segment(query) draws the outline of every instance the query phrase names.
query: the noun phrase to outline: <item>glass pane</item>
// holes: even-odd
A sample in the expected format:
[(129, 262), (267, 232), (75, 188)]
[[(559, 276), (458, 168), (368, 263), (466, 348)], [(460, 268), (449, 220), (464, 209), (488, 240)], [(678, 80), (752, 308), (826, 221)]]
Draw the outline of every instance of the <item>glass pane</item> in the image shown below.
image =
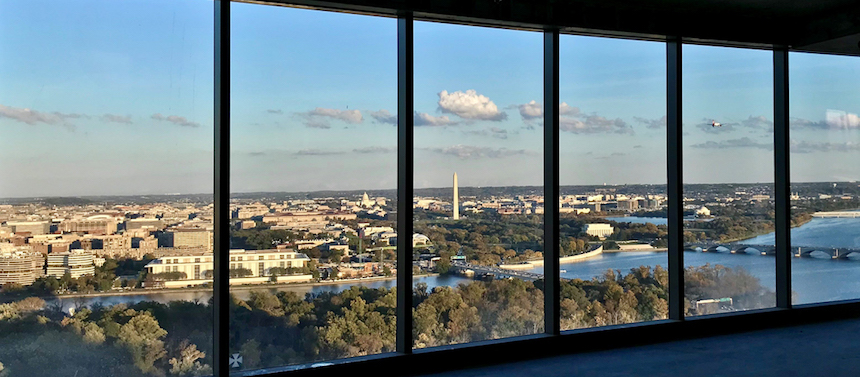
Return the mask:
[(857, 278), (860, 255), (860, 167), (856, 162), (860, 156), (860, 109), (857, 105), (860, 94), (858, 90), (860, 68), (856, 57), (831, 56), (814, 54), (791, 53), (790, 58), (790, 125), (792, 229), (791, 233), (792, 255), (792, 302), (798, 304), (860, 298), (860, 282)]
[(194, 375), (212, 374), (211, 282), (195, 273), (212, 270), (213, 72), (213, 12), (211, 2), (195, 0), (165, 1), (50, 0), (35, 2), (4, 2), (0, 14), (0, 144), (0, 232), (0, 370), (8, 376), (48, 376), (71, 370), (80, 375), (164, 375), (173, 371)]
[(667, 318), (668, 284), (666, 242), (666, 71), (665, 44), (659, 43), (590, 37), (560, 36), (560, 97), (562, 101), (560, 120), (560, 193), (561, 297), (561, 330), (655, 320)]
[(774, 227), (773, 180), (773, 55), (771, 51), (683, 45), (684, 181), (684, 235), (687, 251), (684, 255), (686, 315), (697, 315), (771, 307), (775, 305), (775, 265), (772, 234)]
[(414, 348), (421, 348), (538, 333), (543, 331), (542, 257), (543, 215), (542, 134), (538, 120), (521, 120), (516, 111), (534, 108), (542, 99), (542, 35), (538, 33), (415, 22), (415, 114), (408, 114), (415, 119), (414, 230), (413, 240), (418, 268), (414, 280)]
[(234, 366), (237, 371), (277, 367), (394, 351), (395, 334), (395, 294), (394, 219), (389, 215), (395, 206), (396, 168), (396, 117), (390, 112), (396, 109), (396, 20), (391, 19), (250, 4), (232, 3), (232, 188), (233, 224), (230, 261), (231, 291), (235, 304), (231, 311), (231, 351), (243, 359)]

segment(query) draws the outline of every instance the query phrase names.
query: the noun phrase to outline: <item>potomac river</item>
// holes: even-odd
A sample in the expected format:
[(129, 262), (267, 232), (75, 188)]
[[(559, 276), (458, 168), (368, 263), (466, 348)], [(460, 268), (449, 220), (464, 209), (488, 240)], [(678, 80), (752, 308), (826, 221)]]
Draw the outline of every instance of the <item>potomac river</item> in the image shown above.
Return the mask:
[[(792, 289), (796, 296), (796, 303), (807, 303), (860, 298), (860, 260), (832, 260), (828, 258), (792, 258)], [(810, 222), (792, 230), (792, 244), (799, 246), (819, 246), (860, 248), (860, 218), (814, 218)], [(667, 266), (667, 256), (666, 252), (637, 251), (605, 253), (589, 259), (562, 265), (564, 278), (590, 279), (601, 275), (608, 269), (619, 270), (623, 273), (640, 266)], [(720, 264), (733, 268), (743, 268), (759, 279), (763, 285), (773, 290), (775, 286), (775, 258), (754, 253), (742, 254), (686, 252), (684, 256), (686, 266), (700, 266), (706, 264)], [(158, 291), (157, 293), (69, 298), (55, 298), (45, 299), (49, 303), (59, 301), (64, 308), (99, 303), (105, 305), (124, 303), (132, 304), (141, 301), (155, 301), (164, 303), (177, 300), (195, 300), (206, 301), (212, 296), (210, 291)], [(368, 280), (319, 285), (309, 284), (263, 288), (272, 291), (293, 291), (301, 295), (343, 290), (357, 284), (373, 288), (395, 286), (395, 280)], [(469, 279), (455, 276), (427, 276), (415, 278), (415, 283), (424, 282), (430, 287), (439, 286), (454, 286)], [(628, 222), (666, 224), (666, 218), (620, 217), (607, 218), (619, 222)], [(774, 244), (774, 234), (769, 234), (742, 241), (748, 244)], [(239, 298), (248, 298), (249, 290), (244, 288), (234, 291)], [(537, 267), (531, 272), (542, 273), (542, 267)]]

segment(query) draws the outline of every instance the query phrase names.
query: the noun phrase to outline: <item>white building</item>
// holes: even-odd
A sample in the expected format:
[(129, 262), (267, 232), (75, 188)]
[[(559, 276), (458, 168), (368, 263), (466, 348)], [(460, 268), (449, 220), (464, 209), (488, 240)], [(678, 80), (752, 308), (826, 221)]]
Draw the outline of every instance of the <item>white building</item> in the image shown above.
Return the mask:
[(614, 232), (614, 228), (610, 224), (596, 223), (594, 224), (585, 224), (584, 233), (591, 236), (595, 236), (600, 238), (604, 238), (610, 235)]
[(7, 221), (6, 226), (10, 227), (14, 233), (21, 233), (28, 232), (32, 235), (40, 235), (50, 233), (50, 221)]
[(72, 278), (78, 278), (85, 275), (94, 275), (95, 267), (94, 255), (92, 251), (84, 250), (73, 250), (68, 252), (52, 253), (48, 254), (47, 259), (47, 268), (46, 275), (61, 278), (64, 274), (68, 272)]
[(364, 238), (371, 237), (374, 235), (382, 233), (395, 233), (394, 228), (390, 227), (382, 226), (366, 226), (359, 229), (359, 237)]
[[(250, 270), (249, 277), (266, 277), (271, 276), (271, 268), (277, 267), (284, 268), (303, 268), (311, 260), (305, 254), (296, 252), (291, 249), (282, 248), (278, 249), (258, 250), (230, 249), (230, 270), (238, 270), (243, 269)], [(169, 272), (180, 272), (185, 273), (185, 278), (172, 285), (180, 286), (204, 284), (211, 281), (213, 268), (213, 253), (205, 252), (201, 253), (190, 253), (182, 255), (161, 257), (152, 261), (145, 266), (149, 274), (157, 274)], [(241, 278), (231, 277), (231, 284), (242, 283)], [(248, 282), (255, 283), (269, 281), (264, 278)], [(165, 284), (168, 288), (172, 284)]]
[(711, 211), (706, 207), (704, 205), (696, 210), (696, 214), (697, 216), (706, 217), (711, 215)]
[(31, 247), (28, 246), (14, 247), (9, 244), (0, 244), (1, 245), (7, 245), (10, 247), (0, 247), (0, 285), (11, 283), (26, 285), (32, 284), (41, 274), (41, 270), (44, 260), (41, 254), (33, 252)]

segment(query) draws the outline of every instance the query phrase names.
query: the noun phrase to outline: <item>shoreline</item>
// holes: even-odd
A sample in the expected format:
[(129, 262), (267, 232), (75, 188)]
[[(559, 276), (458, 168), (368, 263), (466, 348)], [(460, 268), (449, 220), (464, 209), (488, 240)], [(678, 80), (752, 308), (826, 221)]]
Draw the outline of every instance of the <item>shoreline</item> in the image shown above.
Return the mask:
[[(56, 295), (38, 296), (43, 299), (63, 299), (120, 296), (155, 295), (160, 294), (213, 292), (212, 288), (193, 287), (195, 288), (166, 288), (160, 289), (123, 291), (113, 292), (77, 293)], [(248, 291), (258, 289), (277, 289), (294, 287), (298, 288), (309, 287), (351, 284), (365, 282), (396, 280), (397, 276), (374, 276), (374, 277), (331, 280), (315, 282), (311, 282), (279, 284), (262, 284), (231, 286), (229, 291)], [(441, 274), (435, 273), (415, 275), (415, 278), (439, 276)]]
[(613, 250), (605, 250), (604, 253), (618, 253), (639, 252), (664, 252), (668, 251), (668, 248), (651, 248), (653, 249), (635, 250), (619, 250), (621, 249)]
[[(602, 246), (590, 252), (569, 256), (559, 258), (559, 264), (568, 264), (591, 258), (598, 256), (604, 252), (603, 248)], [(542, 260), (526, 261), (525, 263), (513, 264), (507, 264), (499, 265), (499, 268), (513, 270), (528, 270), (537, 267), (541, 267), (544, 265), (544, 261)]]

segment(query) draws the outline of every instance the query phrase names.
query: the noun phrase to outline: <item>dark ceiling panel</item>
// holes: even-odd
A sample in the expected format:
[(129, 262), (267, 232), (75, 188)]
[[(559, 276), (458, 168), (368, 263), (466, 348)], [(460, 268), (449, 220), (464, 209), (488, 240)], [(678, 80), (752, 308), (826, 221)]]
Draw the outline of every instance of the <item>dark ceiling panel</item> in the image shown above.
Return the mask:
[(678, 36), (699, 43), (710, 43), (735, 46), (760, 47), (783, 45), (799, 49), (854, 55), (860, 55), (860, 50), (848, 45), (844, 37), (860, 33), (860, 2), (844, 0), (723, 0), (698, 1), (680, 0), (445, 0), (269, 0), (248, 2), (305, 7), (394, 16), (399, 12), (412, 12), (416, 19), (531, 30), (557, 28), (563, 32), (647, 39), (662, 39), (668, 36)]

